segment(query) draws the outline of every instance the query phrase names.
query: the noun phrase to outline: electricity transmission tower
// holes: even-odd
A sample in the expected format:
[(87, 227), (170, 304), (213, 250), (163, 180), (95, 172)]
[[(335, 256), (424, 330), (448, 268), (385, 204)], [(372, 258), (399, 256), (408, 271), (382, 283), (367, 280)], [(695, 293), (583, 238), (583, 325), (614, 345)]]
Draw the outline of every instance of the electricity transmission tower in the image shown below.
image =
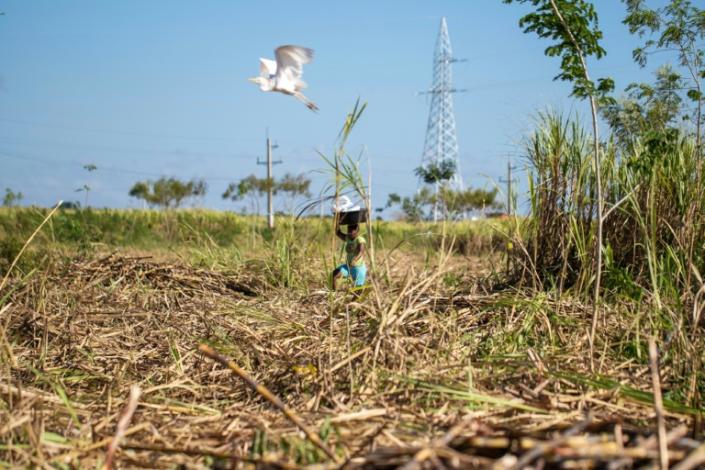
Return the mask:
[[(463, 190), (463, 184), (459, 161), (459, 151), (453, 105), (452, 94), (466, 90), (453, 88), (452, 82), (451, 63), (465, 61), (453, 57), (452, 50), (445, 16), (441, 21), (434, 54), (433, 83), (429, 90), (419, 93), (431, 95), (431, 99), (422, 162), (422, 166), (426, 168), (433, 166), (437, 167), (443, 162), (449, 161), (453, 163), (455, 171), (451, 179), (447, 181), (436, 181), (434, 185), (437, 195), (441, 185), (446, 185), (453, 190)], [(434, 221), (438, 219), (438, 201), (434, 207)]]

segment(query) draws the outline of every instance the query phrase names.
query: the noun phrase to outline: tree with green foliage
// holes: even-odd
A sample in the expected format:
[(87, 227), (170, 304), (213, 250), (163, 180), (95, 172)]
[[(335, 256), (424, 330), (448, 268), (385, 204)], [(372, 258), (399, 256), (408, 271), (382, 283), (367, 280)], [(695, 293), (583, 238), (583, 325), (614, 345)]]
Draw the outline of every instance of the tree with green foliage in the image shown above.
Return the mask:
[(310, 189), (311, 180), (303, 174), (297, 175), (287, 173), (280, 180), (263, 178), (259, 178), (252, 174), (242, 179), (236, 183), (230, 183), (222, 195), (222, 199), (228, 199), (232, 201), (238, 201), (247, 196), (251, 197), (254, 210), (258, 214), (260, 213), (259, 204), (259, 199), (267, 194), (271, 188), (273, 194), (284, 193), (288, 196), (284, 205), (290, 214), (293, 208), (292, 203), (300, 196), (310, 197)]
[[(676, 87), (684, 102), (689, 104), (689, 113), (683, 113), (684, 122), (690, 123), (690, 129), (672, 128), (660, 133), (652, 133), (646, 136), (644, 144), (647, 149), (646, 154), (653, 156), (654, 152), (649, 150), (655, 149), (663, 155), (673, 155), (667, 150), (673, 147), (673, 142), (683, 131), (694, 136), (694, 145), (690, 146), (691, 158), (696, 162), (691, 174), (695, 177), (691, 184), (685, 182), (687, 177), (679, 180), (679, 187), (692, 187), (695, 194), (703, 194), (705, 187), (703, 175), (705, 156), (703, 148), (703, 116), (705, 68), (705, 10), (702, 5), (696, 8), (696, 2), (688, 0), (669, 0), (665, 2), (648, 2), (644, 0), (623, 0), (627, 8), (627, 15), (624, 22), (632, 33), (645, 41), (633, 51), (633, 58), (643, 68), (655, 53), (675, 54), (681, 83)], [(697, 246), (702, 246), (702, 224), (697, 222), (697, 216), (704, 211), (703, 198), (697, 198), (695, 203), (682, 215), (684, 221), (690, 219), (685, 226), (689, 228), (682, 233), (678, 244), (687, 247), (687, 259), (683, 261), (685, 266), (697, 265)], [(656, 158), (644, 158), (644, 161), (630, 161), (640, 169), (660, 160), (657, 154)], [(687, 270), (688, 276), (685, 284), (690, 286), (692, 270)], [(647, 6), (654, 3), (662, 3), (655, 8)], [(667, 225), (671, 231), (673, 225)]]
[(587, 64), (587, 57), (594, 57), (599, 59), (607, 53), (599, 43), (603, 36), (598, 26), (598, 15), (592, 3), (584, 0), (501, 0), (507, 4), (515, 3), (530, 4), (535, 7), (535, 11), (522, 17), (519, 22), (525, 33), (535, 32), (540, 38), (553, 40), (555, 42), (544, 50), (546, 55), (552, 57), (561, 57), (561, 72), (555, 78), (573, 83), (572, 96), (582, 99), (588, 99), (590, 103), (593, 133), (593, 163), (595, 174), (597, 205), (597, 219), (595, 239), (596, 268), (593, 295), (593, 319), (590, 337), (591, 349), (597, 323), (598, 307), (602, 269), (604, 206), (602, 183), (598, 120), (598, 102), (609, 102), (609, 93), (614, 89), (614, 81), (609, 78), (603, 78), (593, 81), (590, 76)]
[(15, 192), (10, 188), (6, 188), (5, 193), (3, 200), (3, 206), (7, 207), (11, 207), (15, 205), (25, 197), (21, 192)]
[(423, 187), (411, 197), (402, 197), (395, 193), (388, 194), (388, 199), (385, 207), (389, 208), (399, 204), (405, 220), (411, 222), (417, 222), (429, 218), (426, 214), (424, 209), (427, 205), (431, 204), (431, 200), (434, 196), (431, 192), (428, 187)]
[(273, 181), (271, 179), (263, 178), (259, 178), (252, 174), (236, 183), (230, 183), (222, 195), (222, 199), (229, 199), (235, 201), (240, 200), (248, 194), (256, 193), (261, 196), (267, 193), (273, 185)]
[(465, 190), (453, 190), (444, 186), (439, 192), (438, 196), (441, 200), (446, 212), (446, 218), (456, 219), (466, 214), (474, 212), (483, 212), (489, 208), (497, 208), (496, 197), (498, 192), (496, 188), (492, 190), (487, 190), (479, 188), (475, 189), (469, 188)]
[(245, 196), (250, 196), (253, 212), (260, 215), (259, 199), (265, 195), (273, 186), (273, 180), (265, 178), (259, 178), (252, 174), (242, 179), (236, 183), (230, 183), (222, 195), (223, 199), (234, 201), (242, 200)]
[(643, 136), (655, 132), (662, 132), (679, 127), (680, 122), (685, 118), (682, 107), (683, 100), (680, 91), (685, 86), (682, 77), (672, 69), (668, 64), (657, 69), (654, 84), (640, 83), (632, 83), (625, 89), (627, 96), (607, 104), (600, 110), (603, 117), (610, 127), (616, 142), (622, 151), (631, 153), (635, 145)]
[(445, 208), (441, 207), (442, 198), (438, 197), (439, 192), (450, 180), (454, 176), (456, 172), (455, 162), (451, 160), (441, 160), (443, 161), (430, 163), (425, 166), (417, 167), (414, 171), (415, 175), (424, 181), (424, 183), (434, 186), (436, 196), (434, 199), (433, 217), (434, 223), (438, 218), (438, 214), (439, 210), (445, 213)]
[[(88, 198), (91, 187), (87, 182), (80, 187), (75, 190), (75, 192), (84, 192), (85, 196), (84, 203), (84, 207), (88, 207)], [(82, 168), (90, 173), (97, 170), (97, 166), (93, 164), (84, 164)]]
[(151, 207), (159, 207), (167, 209), (176, 208), (180, 207), (182, 203), (186, 199), (205, 196), (207, 189), (207, 183), (203, 180), (197, 179), (193, 179), (189, 181), (182, 181), (172, 177), (170, 178), (163, 177), (155, 181), (137, 181), (129, 191), (129, 195), (142, 200)]
[(631, 33), (636, 34), (641, 38), (647, 38), (643, 45), (633, 50), (633, 56), (636, 62), (643, 67), (647, 64), (648, 56), (656, 52), (673, 51), (677, 53), (679, 65), (686, 71), (686, 76), (681, 78), (685, 83), (686, 96), (691, 100), (695, 107), (694, 119), (696, 139), (696, 151), (701, 153), (703, 113), (702, 109), (705, 98), (703, 87), (705, 76), (705, 51), (702, 46), (705, 39), (705, 10), (697, 7), (689, 0), (670, 0), (666, 5), (659, 8), (648, 8), (645, 0), (623, 0), (627, 8), (627, 15), (624, 21)]
[(437, 163), (431, 163), (423, 167), (424, 166), (417, 167), (414, 171), (415, 175), (421, 179), (427, 184), (434, 185), (432, 184), (447, 182), (455, 175), (456, 171), (455, 163), (451, 160), (443, 160)]
[(385, 208), (389, 208), (396, 204), (400, 204), (402, 200), (401, 196), (400, 196), (396, 193), (391, 193), (389, 194), (388, 195), (388, 199)]
[(284, 204), (287, 213), (292, 214), (297, 198), (302, 197), (310, 197), (310, 188), (311, 180), (303, 174), (295, 175), (287, 172), (280, 180), (275, 183), (274, 194), (281, 193), (285, 193)]
[(275, 185), (275, 192), (284, 192), (291, 196), (301, 195), (308, 196), (310, 195), (309, 187), (310, 189), (311, 180), (307, 178), (304, 174), (294, 175), (290, 173), (286, 173)]
[(76, 189), (75, 192), (84, 192), (85, 196), (84, 197), (84, 207), (88, 207), (88, 195), (91, 189), (91, 188), (88, 184), (84, 184), (84, 185)]
[(406, 221), (415, 222), (423, 220), (433, 220), (433, 209), (438, 206), (444, 208), (444, 219), (457, 219), (469, 213), (483, 211), (488, 208), (497, 208), (496, 200), (497, 189), (492, 190), (476, 189), (456, 190), (446, 187), (441, 187), (437, 193), (432, 193), (428, 187), (423, 187), (411, 197), (402, 197), (395, 193), (388, 194), (387, 208), (399, 205)]

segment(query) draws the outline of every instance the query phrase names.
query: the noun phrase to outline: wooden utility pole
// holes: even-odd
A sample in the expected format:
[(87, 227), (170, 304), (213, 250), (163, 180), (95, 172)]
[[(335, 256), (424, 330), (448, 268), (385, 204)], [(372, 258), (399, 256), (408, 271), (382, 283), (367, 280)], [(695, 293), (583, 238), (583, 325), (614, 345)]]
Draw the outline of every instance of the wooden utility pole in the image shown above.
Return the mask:
[(266, 161), (260, 161), (258, 157), (257, 164), (263, 165), (267, 165), (267, 171), (268, 193), (267, 201), (268, 209), (268, 228), (273, 230), (274, 226), (273, 196), (273, 190), (274, 182), (272, 169), (274, 164), (281, 164), (282, 160), (272, 161), (272, 150), (278, 147), (276, 144), (272, 145), (267, 131), (266, 144)]

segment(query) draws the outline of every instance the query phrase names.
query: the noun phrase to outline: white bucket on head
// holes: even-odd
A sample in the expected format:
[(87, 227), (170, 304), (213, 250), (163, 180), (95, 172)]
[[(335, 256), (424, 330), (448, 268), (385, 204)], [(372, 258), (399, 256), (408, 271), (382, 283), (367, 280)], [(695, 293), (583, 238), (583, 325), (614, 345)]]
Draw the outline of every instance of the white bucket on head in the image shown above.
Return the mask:
[(351, 200), (347, 196), (343, 195), (338, 197), (337, 204), (333, 201), (332, 208), (333, 212), (345, 212), (353, 210), (359, 210), (359, 206), (354, 206)]

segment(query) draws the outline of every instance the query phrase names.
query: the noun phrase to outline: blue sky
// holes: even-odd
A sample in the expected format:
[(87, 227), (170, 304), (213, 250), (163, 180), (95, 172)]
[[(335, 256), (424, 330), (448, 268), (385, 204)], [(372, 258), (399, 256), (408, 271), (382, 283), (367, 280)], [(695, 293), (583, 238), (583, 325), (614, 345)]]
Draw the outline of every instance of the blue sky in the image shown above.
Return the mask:
[[(469, 61), (454, 65), (454, 86), (470, 90), (454, 97), (462, 173), (467, 186), (488, 187), (505, 172), (507, 156), (521, 154), (520, 140), (531, 128), (537, 112), (548, 107), (585, 113), (588, 104), (569, 99), (569, 85), (551, 80), (558, 70), (558, 60), (544, 57), (545, 42), (521, 32), (516, 22), (527, 9), (495, 0), (305, 2), (186, 1), (0, 0), (0, 91), (0, 191), (7, 187), (24, 192), (24, 204), (50, 205), (59, 199), (84, 199), (74, 189), (90, 184), (90, 206), (136, 207), (127, 194), (134, 181), (165, 176), (206, 178), (210, 189), (203, 205), (216, 208), (235, 208), (219, 197), (228, 183), (253, 173), (264, 176), (264, 167), (256, 165), (256, 158), (264, 156), (266, 127), (279, 146), (274, 157), (283, 159), (274, 174), (309, 172), (317, 189), (326, 178), (316, 171), (324, 166), (316, 151), (330, 153), (343, 119), (358, 97), (369, 103), (348, 147), (353, 155), (363, 151), (372, 160), (374, 205), (383, 205), (389, 192), (412, 194), (418, 184), (412, 170), (420, 164), (429, 104), (428, 98), (415, 93), (431, 85), (433, 50), (441, 16), (446, 16), (455, 55)], [(258, 57), (273, 57), (273, 49), (280, 44), (299, 44), (316, 49), (315, 62), (306, 66), (307, 95), (319, 105), (320, 113), (312, 113), (291, 97), (263, 93), (245, 79), (258, 73)], [(603, 60), (591, 64), (593, 76), (612, 76), (621, 90), (631, 81), (648, 80), (656, 62), (643, 71), (631, 61), (631, 50), (638, 42), (621, 23), (625, 9), (618, 0), (597, 0), (596, 4), (608, 54)], [(99, 169), (89, 174), (81, 165), (94, 163)], [(527, 187), (521, 174), (520, 189)]]

